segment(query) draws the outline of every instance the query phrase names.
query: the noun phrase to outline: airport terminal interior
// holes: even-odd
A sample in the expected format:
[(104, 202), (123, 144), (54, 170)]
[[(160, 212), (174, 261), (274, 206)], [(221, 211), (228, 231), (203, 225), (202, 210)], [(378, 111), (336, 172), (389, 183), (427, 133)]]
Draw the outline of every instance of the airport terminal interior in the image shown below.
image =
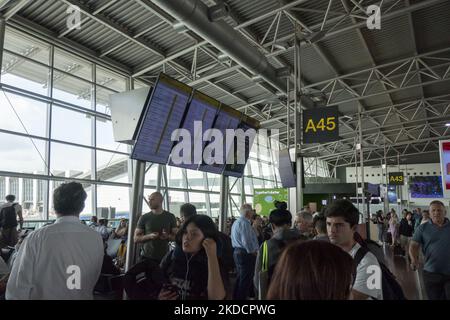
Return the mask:
[[(419, 300), (450, 299), (450, 256), (432, 258), (446, 243), (431, 238), (431, 231), (450, 241), (450, 223), (445, 217), (450, 201), (450, 0), (0, 0), (0, 247), (0, 298), (5, 299), (233, 299), (408, 299)], [(388, 291), (383, 270), (383, 288), (356, 290), (363, 280), (354, 270), (351, 293), (331, 292), (323, 297), (304, 292), (289, 297), (282, 289), (291, 269), (264, 260), (280, 229), (299, 233), (299, 239), (275, 257), (287, 262), (296, 246), (303, 250), (332, 250), (340, 262), (334, 224), (340, 218), (362, 237), (354, 242), (358, 246), (373, 245), (368, 254), (391, 271)], [(92, 291), (78, 295), (74, 289), (49, 290), (40, 284), (21, 284), (24, 269), (34, 273), (26, 260), (39, 245), (53, 261), (45, 237), (38, 238), (65, 216), (60, 201), (75, 198), (74, 192), (64, 195), (65, 186), (74, 182), (85, 191), (84, 206), (75, 215), (104, 241), (98, 257), (103, 260), (102, 271), (96, 268)], [(255, 135), (245, 138), (244, 163), (237, 165), (206, 163), (205, 152), (213, 141), (199, 138), (200, 161), (193, 164), (174, 164), (175, 150), (182, 142), (172, 139), (169, 129), (182, 128), (195, 133), (193, 120), (203, 124), (199, 135), (204, 138), (207, 129), (254, 129)], [(196, 285), (175, 289), (177, 268), (177, 252), (184, 250), (191, 225), (210, 223), (228, 240), (231, 254), (227, 256), (224, 243), (213, 237), (216, 245), (201, 243), (207, 262), (193, 260), (205, 274), (189, 280)], [(162, 269), (169, 277), (160, 283), (150, 275), (140, 283), (133, 273), (143, 262), (146, 268)], [(171, 213), (175, 224), (157, 231), (149, 218), (161, 209)], [(193, 204), (196, 214), (209, 217), (205, 223), (188, 216), (187, 203)], [(12, 228), (4, 221), (10, 204), (18, 220)], [(151, 256), (157, 242), (163, 248), (164, 258)], [(440, 228), (435, 219), (435, 210), (444, 215)], [(228, 160), (230, 149), (228, 145), (219, 148)], [(440, 282), (442, 294), (430, 285), (431, 281)], [(277, 227), (277, 221), (290, 215), (285, 226)], [(108, 259), (115, 272), (103, 269)], [(318, 236), (324, 236), (331, 249), (323, 245)], [(255, 238), (255, 249), (246, 248)], [(312, 280), (293, 276), (299, 282)], [(26, 293), (18, 287), (31, 287)], [(433, 245), (437, 251), (425, 251)]]

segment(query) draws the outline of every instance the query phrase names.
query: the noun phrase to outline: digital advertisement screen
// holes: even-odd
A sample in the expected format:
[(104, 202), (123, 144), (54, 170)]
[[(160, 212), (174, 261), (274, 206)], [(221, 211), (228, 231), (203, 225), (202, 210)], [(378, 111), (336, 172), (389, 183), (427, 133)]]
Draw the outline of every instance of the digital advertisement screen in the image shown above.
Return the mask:
[[(189, 133), (190, 141), (184, 141), (184, 137), (179, 139), (172, 150), (171, 157), (169, 161), (169, 165), (195, 170), (197, 170), (198, 166), (202, 163), (203, 155), (203, 150), (206, 143), (203, 139), (204, 133), (213, 126), (214, 120), (220, 108), (220, 102), (196, 90), (189, 105), (187, 113), (182, 125), (182, 129), (186, 129)], [(189, 153), (186, 156), (185, 152)]]
[(442, 181), (442, 177), (438, 176), (416, 176), (414, 177), (410, 177), (409, 182), (409, 188), (412, 198), (443, 198)]
[(161, 73), (158, 79), (147, 105), (144, 109), (144, 115), (137, 135), (136, 140), (131, 157), (133, 159), (151, 162), (155, 163), (166, 164), (174, 143), (171, 139), (172, 132), (180, 127), (190, 97), (193, 89), (182, 83)]

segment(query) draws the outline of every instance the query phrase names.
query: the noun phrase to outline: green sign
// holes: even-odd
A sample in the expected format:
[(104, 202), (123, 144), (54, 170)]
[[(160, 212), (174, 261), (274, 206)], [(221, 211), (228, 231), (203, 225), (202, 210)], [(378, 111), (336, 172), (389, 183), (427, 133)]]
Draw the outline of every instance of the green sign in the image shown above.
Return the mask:
[(273, 209), (275, 209), (274, 204), (275, 200), (288, 202), (288, 189), (278, 188), (272, 189), (254, 189), (254, 207), (257, 214), (264, 216), (268, 216)]

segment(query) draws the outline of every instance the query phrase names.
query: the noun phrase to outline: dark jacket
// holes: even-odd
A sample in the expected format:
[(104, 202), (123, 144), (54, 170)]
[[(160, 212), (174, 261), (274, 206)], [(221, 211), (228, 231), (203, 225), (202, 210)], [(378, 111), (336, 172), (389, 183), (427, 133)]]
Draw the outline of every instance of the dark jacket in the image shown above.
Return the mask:
[[(170, 251), (162, 260), (160, 266), (167, 282), (178, 287), (178, 300), (207, 300), (208, 298), (207, 288), (208, 282), (208, 263), (206, 254), (203, 249), (198, 253), (192, 256), (183, 252), (181, 247), (177, 245), (174, 250)], [(225, 285), (227, 275), (219, 259), (219, 263), (222, 279)]]
[(414, 224), (415, 226), (414, 220), (411, 220), (411, 224), (408, 224), (408, 222), (406, 218), (403, 218), (400, 222), (399, 230), (399, 234), (408, 237), (412, 237), (414, 229)]
[[(267, 241), (268, 263), (269, 283), (277, 262), (284, 248), (290, 243), (299, 239), (306, 240), (296, 229), (281, 229), (274, 233), (273, 237)], [(262, 250), (263, 252), (262, 245), (258, 252), (255, 269), (254, 280), (254, 284), (256, 288), (258, 288), (259, 278), (259, 274), (261, 270), (262, 266)]]

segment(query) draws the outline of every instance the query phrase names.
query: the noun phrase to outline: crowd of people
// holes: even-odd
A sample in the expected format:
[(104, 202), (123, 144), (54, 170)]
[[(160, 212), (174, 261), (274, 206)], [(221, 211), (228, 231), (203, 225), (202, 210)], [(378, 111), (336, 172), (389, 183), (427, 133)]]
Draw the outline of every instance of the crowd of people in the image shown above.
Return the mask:
[[(450, 225), (444, 204), (439, 201), (431, 201), (428, 211), (403, 211), (401, 221), (393, 209), (385, 215), (379, 210), (372, 221), (379, 227), (379, 244), (363, 237), (356, 231), (361, 214), (349, 200), (337, 200), (325, 207), (320, 212), (312, 213), (307, 206), (293, 216), (285, 202), (275, 202), (273, 210), (266, 216), (257, 215), (250, 204), (242, 204), (238, 219), (227, 219), (224, 232), (219, 231), (218, 222), (205, 215), (198, 214), (194, 205), (187, 203), (180, 207), (179, 217), (163, 209), (163, 195), (156, 191), (149, 196), (150, 211), (139, 218), (133, 234), (128, 234), (129, 224), (124, 218), (114, 230), (109, 229), (107, 219), (92, 217), (89, 224), (81, 223), (78, 215), (82, 212), (87, 195), (81, 184), (73, 182), (60, 185), (54, 192), (53, 205), (57, 215), (55, 222), (32, 232), (23, 232), (18, 226), (22, 223), (19, 206), (15, 204), (13, 196), (8, 196), (6, 204), (0, 206), (0, 219), (2, 254), (0, 261), (0, 290), (6, 299), (92, 299), (95, 293), (105, 289), (100, 285), (102, 277), (115, 277), (119, 290), (124, 290), (130, 299), (189, 300), (206, 299), (216, 300), (278, 299), (301, 300), (399, 300), (405, 298), (401, 287), (385, 263), (379, 245), (383, 243), (403, 249), (413, 269), (419, 268), (422, 254), (424, 259), (423, 274), (428, 300), (450, 299), (450, 252), (447, 248), (450, 238)], [(126, 242), (129, 235), (138, 246), (138, 258), (136, 264), (125, 270)], [(4, 249), (9, 249), (9, 257), (4, 256)]]

